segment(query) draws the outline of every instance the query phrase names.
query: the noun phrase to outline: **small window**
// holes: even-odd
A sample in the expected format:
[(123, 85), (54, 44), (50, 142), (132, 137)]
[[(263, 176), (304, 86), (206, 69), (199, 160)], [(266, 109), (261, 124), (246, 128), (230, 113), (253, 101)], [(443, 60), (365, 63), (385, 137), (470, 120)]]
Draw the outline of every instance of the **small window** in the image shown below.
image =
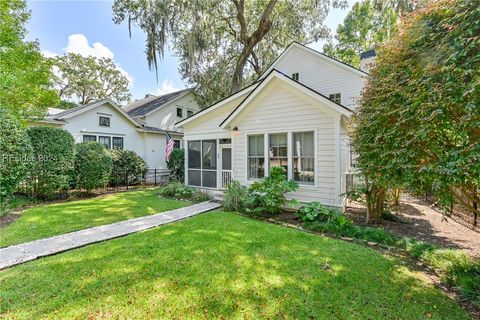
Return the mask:
[(113, 149), (123, 149), (124, 147), (124, 141), (123, 137), (112, 137), (112, 143)]
[(299, 81), (299, 73), (293, 73), (292, 75), (292, 79), (295, 81)]
[(107, 117), (100, 116), (99, 119), (99, 126), (108, 127), (110, 127), (110, 119), (111, 118)]
[(98, 138), (98, 142), (106, 147), (106, 148), (111, 149), (111, 138), (107, 136), (99, 136)]
[(334, 93), (329, 95), (329, 99), (338, 104), (341, 104), (341, 93)]
[(176, 109), (177, 117), (183, 118), (183, 110), (182, 108), (178, 108)]
[(191, 110), (187, 110), (187, 117), (189, 117), (193, 115), (195, 113)]
[(96, 136), (92, 135), (83, 135), (83, 142), (96, 142)]
[(174, 147), (173, 145), (174, 149), (180, 149), (181, 143), (180, 145), (180, 140), (174, 140)]

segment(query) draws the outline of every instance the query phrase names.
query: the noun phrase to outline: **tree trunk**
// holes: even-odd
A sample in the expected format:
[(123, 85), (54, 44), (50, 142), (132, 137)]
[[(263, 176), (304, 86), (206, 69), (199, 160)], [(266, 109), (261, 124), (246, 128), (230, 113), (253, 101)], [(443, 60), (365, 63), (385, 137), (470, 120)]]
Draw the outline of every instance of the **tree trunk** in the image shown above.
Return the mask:
[(366, 224), (378, 223), (377, 224), (381, 223), (381, 215), (383, 211), (386, 192), (386, 189), (380, 187), (373, 183), (369, 184), (368, 178), (365, 178), (366, 188), (366, 205), (367, 209)]
[(401, 188), (396, 188), (392, 189), (392, 200), (391, 204), (394, 206), (398, 206), (400, 203), (400, 197), (402, 190)]
[(244, 14), (244, 0), (232, 0), (237, 10), (237, 19), (240, 25), (240, 38), (243, 44), (243, 48), (237, 60), (231, 86), (231, 93), (237, 92), (241, 89), (243, 81), (243, 75), (244, 69), (249, 57), (253, 55), (253, 51), (255, 47), (271, 29), (272, 24), (270, 20), (270, 16), (278, 0), (270, 0), (263, 13), (260, 19), (256, 30), (252, 34), (251, 36), (247, 36), (247, 26)]

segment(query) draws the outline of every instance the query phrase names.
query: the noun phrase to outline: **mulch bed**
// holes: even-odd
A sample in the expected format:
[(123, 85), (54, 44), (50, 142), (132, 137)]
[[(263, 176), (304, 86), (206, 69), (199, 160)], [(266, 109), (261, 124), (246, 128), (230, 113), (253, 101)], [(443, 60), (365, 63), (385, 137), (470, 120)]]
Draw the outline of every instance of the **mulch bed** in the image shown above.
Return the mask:
[(20, 217), (20, 214), (15, 213), (11, 213), (0, 217), (0, 229), (13, 222)]

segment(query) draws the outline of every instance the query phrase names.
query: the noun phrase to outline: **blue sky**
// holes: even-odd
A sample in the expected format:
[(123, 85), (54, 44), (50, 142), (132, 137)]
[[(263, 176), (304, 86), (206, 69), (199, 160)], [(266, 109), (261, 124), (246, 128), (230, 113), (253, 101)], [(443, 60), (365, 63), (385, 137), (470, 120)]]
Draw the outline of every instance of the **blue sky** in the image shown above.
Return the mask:
[[(167, 51), (164, 58), (159, 64), (159, 78), (157, 83), (155, 72), (149, 70), (144, 52), (145, 44), (145, 36), (141, 30), (133, 28), (131, 38), (129, 37), (127, 24), (117, 25), (112, 22), (112, 1), (105, 0), (87, 1), (32, 0), (27, 2), (32, 14), (28, 27), (29, 32), (28, 39), (37, 39), (43, 52), (47, 55), (63, 54), (67, 52), (76, 52), (81, 54), (111, 57), (128, 76), (131, 82), (130, 89), (134, 98), (142, 98), (146, 93), (161, 94), (177, 90), (185, 87), (177, 71), (178, 60)], [(334, 9), (329, 14), (326, 23), (334, 32), (337, 25), (342, 22), (348, 10)], [(318, 43), (311, 46), (316, 49), (321, 49), (322, 45)], [(350, 7), (355, 0), (348, 0)]]

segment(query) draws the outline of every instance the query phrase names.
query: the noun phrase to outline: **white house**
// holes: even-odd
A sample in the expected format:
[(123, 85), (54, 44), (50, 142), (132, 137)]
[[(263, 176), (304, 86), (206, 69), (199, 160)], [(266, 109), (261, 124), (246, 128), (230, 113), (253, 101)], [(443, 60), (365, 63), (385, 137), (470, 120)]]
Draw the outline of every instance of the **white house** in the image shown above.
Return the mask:
[(345, 173), (350, 169), (350, 152), (346, 131), (349, 120), (355, 109), (355, 101), (360, 95), (366, 79), (366, 73), (298, 43), (292, 43), (265, 72), (257, 82), (177, 123), (184, 131), (184, 140), (186, 151), (186, 183), (192, 186), (215, 190), (222, 190), (232, 178), (245, 185), (266, 176), (272, 166), (282, 166), (287, 170), (288, 178), (298, 181), (300, 188), (287, 196), (303, 202), (318, 201), (331, 206), (341, 206), (343, 202), (342, 194), (345, 187)]
[[(122, 108), (109, 99), (105, 99), (66, 110), (55, 108), (50, 108), (45, 119), (33, 124), (60, 127), (71, 133), (77, 143), (88, 141), (97, 141), (103, 144), (108, 148), (124, 148), (135, 152), (145, 160), (150, 169), (166, 169), (165, 152), (167, 139), (166, 130), (171, 134), (179, 148), (183, 133), (174, 126), (175, 122), (184, 118), (189, 114), (198, 111), (198, 107), (195, 101), (191, 89), (179, 91), (160, 96), (149, 96), (144, 99), (136, 101)], [(179, 109), (185, 110), (180, 115)]]

